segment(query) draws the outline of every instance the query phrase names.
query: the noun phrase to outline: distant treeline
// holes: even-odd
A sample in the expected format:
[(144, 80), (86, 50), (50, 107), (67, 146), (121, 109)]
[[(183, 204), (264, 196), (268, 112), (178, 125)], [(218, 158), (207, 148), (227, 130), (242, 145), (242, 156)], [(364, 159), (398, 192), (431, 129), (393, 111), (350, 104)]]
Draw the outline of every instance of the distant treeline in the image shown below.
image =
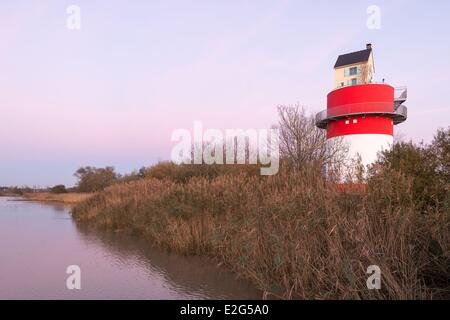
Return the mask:
[(64, 193), (77, 192), (77, 188), (75, 187), (68, 188), (64, 185), (54, 185), (56, 186), (43, 188), (39, 187), (32, 187), (24, 186), (20, 187), (16, 186), (0, 186), (0, 196), (20, 196), (25, 194), (36, 193), (53, 193), (57, 194)]

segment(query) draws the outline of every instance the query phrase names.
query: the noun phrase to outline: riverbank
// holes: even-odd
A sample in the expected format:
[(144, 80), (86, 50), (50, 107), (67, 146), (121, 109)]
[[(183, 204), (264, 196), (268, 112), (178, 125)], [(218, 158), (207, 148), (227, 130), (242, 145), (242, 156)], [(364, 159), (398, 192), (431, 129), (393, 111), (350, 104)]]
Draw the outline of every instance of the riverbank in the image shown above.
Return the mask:
[[(209, 256), (226, 265), (242, 277), (250, 280), (270, 298), (299, 299), (428, 299), (441, 297), (449, 294), (450, 217), (445, 211), (435, 210), (424, 214), (417, 208), (411, 190), (411, 180), (398, 173), (389, 171), (370, 182), (366, 192), (351, 190), (338, 192), (334, 185), (327, 183), (319, 172), (307, 168), (301, 172), (280, 172), (277, 176), (265, 178), (247, 175), (221, 176), (213, 179), (193, 178), (183, 184), (169, 180), (146, 179), (112, 186), (81, 203), (72, 212), (77, 223), (112, 230), (130, 230), (146, 239), (149, 243), (183, 254)], [(382, 272), (382, 290), (367, 290), (367, 267), (378, 265)]]
[(38, 192), (34, 193), (27, 193), (19, 197), (25, 200), (29, 201), (50, 202), (56, 202), (68, 204), (77, 204), (90, 198), (94, 194), (90, 193), (66, 193), (58, 194), (42, 192)]

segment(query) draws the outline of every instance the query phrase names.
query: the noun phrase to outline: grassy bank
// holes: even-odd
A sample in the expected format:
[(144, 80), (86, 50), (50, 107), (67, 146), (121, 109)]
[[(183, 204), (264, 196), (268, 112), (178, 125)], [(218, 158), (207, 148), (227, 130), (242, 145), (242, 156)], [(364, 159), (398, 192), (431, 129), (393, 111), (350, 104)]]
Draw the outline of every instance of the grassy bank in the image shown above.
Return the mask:
[[(417, 298), (421, 299), (447, 297), (449, 288), (450, 218), (448, 213), (436, 208), (424, 214), (417, 209), (411, 191), (411, 181), (397, 172), (387, 172), (371, 182), (366, 191), (338, 191), (335, 185), (326, 183), (317, 171), (311, 169), (296, 173), (282, 171), (277, 176), (264, 178), (248, 175), (226, 175), (213, 178), (195, 177), (184, 183), (167, 180), (147, 179), (115, 185), (79, 204), (73, 212), (77, 222), (115, 230), (132, 230), (146, 237), (151, 245), (157, 245), (185, 254), (207, 255), (224, 263), (241, 276), (247, 278), (264, 291), (266, 297), (321, 299), (339, 298), (366, 299), (382, 298), (395, 299)], [(382, 291), (367, 290), (367, 267), (371, 265), (378, 265), (382, 271)]]
[(24, 199), (29, 201), (52, 202), (57, 202), (71, 204), (76, 204), (88, 199), (92, 196), (92, 194), (86, 193), (68, 193), (58, 194), (43, 192), (38, 192), (34, 193), (27, 193), (21, 196)]

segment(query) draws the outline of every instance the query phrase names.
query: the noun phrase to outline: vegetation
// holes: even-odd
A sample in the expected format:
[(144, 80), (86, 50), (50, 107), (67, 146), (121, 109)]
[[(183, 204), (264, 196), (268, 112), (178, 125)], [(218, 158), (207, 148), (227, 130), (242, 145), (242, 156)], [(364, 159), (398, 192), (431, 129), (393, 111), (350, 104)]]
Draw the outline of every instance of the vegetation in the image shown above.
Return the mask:
[(208, 165), (204, 164), (200, 165), (186, 164), (177, 165), (170, 162), (162, 162), (144, 170), (143, 175), (144, 178), (152, 178), (160, 180), (169, 179), (175, 182), (184, 183), (188, 182), (191, 178), (198, 177), (202, 177), (207, 179), (211, 179), (226, 175), (237, 175), (241, 174), (259, 176), (260, 172), (260, 169), (258, 165)]
[(74, 204), (79, 203), (87, 199), (93, 195), (89, 193), (74, 193), (70, 192), (64, 193), (37, 192), (36, 192), (31, 193), (26, 193), (21, 196), (24, 199), (29, 201), (52, 202), (56, 202), (68, 204)]
[[(131, 230), (147, 237), (151, 243), (186, 254), (204, 254), (224, 262), (242, 276), (251, 280), (265, 291), (267, 297), (296, 298), (437, 298), (448, 291), (450, 223), (448, 213), (436, 209), (423, 216), (416, 206), (412, 191), (412, 180), (399, 172), (387, 169), (371, 179), (367, 193), (343, 192), (325, 181), (318, 170), (306, 167), (296, 172), (283, 168), (278, 176), (261, 178), (245, 175), (224, 175), (211, 180), (203, 177), (196, 177), (183, 184), (168, 179), (158, 180), (153, 178), (113, 186), (82, 203), (73, 211), (74, 217), (79, 223), (88, 223), (114, 230)], [(371, 265), (379, 265), (383, 273), (383, 287), (381, 291), (371, 291), (366, 288), (366, 268)]]
[(412, 194), (419, 208), (424, 212), (431, 208), (442, 208), (450, 213), (450, 126), (447, 130), (439, 129), (431, 144), (427, 145), (422, 143), (418, 145), (402, 142), (395, 144), (392, 149), (384, 152), (380, 155), (378, 162), (371, 170), (375, 171), (379, 168), (390, 168), (413, 178), (412, 187)]
[(118, 176), (113, 167), (98, 168), (87, 166), (86, 167), (82, 167), (77, 170), (74, 175), (78, 179), (77, 188), (78, 192), (87, 193), (100, 191), (109, 186), (117, 182), (118, 182)]
[(278, 106), (278, 113), (279, 118), (278, 127), (280, 134), (280, 150), (281, 158), (290, 165), (292, 169), (296, 170), (308, 164), (314, 163), (320, 167), (326, 166), (330, 169), (337, 170), (345, 164), (347, 151), (349, 146), (345, 144), (342, 138), (338, 138), (328, 141), (326, 131), (317, 127), (315, 121), (315, 116), (306, 114), (304, 108), (297, 106)]
[(13, 186), (11, 187), (0, 187), (0, 196), (20, 196), (26, 193), (30, 193), (35, 191), (36, 190), (28, 187), (21, 187)]
[(67, 189), (66, 189), (65, 185), (57, 185), (55, 186), (51, 188), (50, 187), (50, 192), (56, 194), (62, 194), (67, 193)]
[[(185, 254), (207, 255), (226, 264), (240, 275), (250, 280), (263, 290), (266, 297), (312, 299), (415, 299), (448, 298), (450, 294), (450, 231), (448, 162), (449, 156), (449, 130), (440, 130), (430, 145), (406, 143), (397, 144), (392, 151), (381, 154), (378, 163), (371, 168), (370, 173), (365, 179), (366, 188), (342, 188), (324, 178), (316, 161), (305, 161), (301, 167), (284, 160), (279, 174), (270, 178), (247, 173), (245, 166), (236, 167), (234, 172), (203, 171), (203, 167), (182, 166), (166, 163), (142, 171), (144, 179), (113, 185), (77, 206), (72, 214), (76, 221), (114, 230), (129, 230), (145, 236), (151, 244), (164, 247)], [(382, 272), (382, 290), (367, 290), (367, 267), (378, 264)]]

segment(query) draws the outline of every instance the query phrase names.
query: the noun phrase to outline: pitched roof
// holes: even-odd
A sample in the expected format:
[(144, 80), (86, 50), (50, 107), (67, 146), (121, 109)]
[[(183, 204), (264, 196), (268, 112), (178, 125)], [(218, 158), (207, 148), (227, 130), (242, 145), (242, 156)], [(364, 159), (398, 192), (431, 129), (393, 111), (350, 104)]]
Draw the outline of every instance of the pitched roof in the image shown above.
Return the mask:
[(358, 51), (342, 55), (339, 56), (334, 67), (334, 68), (338, 68), (344, 66), (362, 62), (368, 61), (369, 58), (372, 51), (372, 49), (366, 49), (364, 50)]

